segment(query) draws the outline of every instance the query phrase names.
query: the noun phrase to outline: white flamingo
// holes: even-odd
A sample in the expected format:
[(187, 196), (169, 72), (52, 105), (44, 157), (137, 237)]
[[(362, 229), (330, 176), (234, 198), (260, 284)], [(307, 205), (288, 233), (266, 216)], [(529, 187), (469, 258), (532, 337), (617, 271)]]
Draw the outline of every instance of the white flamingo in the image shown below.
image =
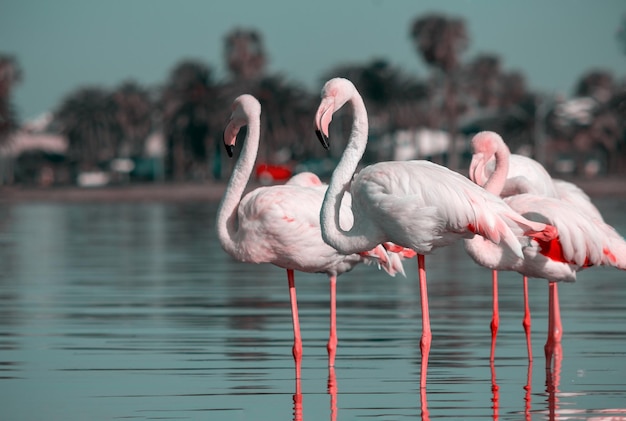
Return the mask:
[[(349, 79), (335, 78), (325, 84), (320, 105), (316, 113), (315, 122), (319, 139), (327, 148), (328, 130), (333, 114), (348, 102), (353, 108), (353, 123), (350, 138), (341, 159), (333, 173), (323, 203), (320, 216), (324, 241), (343, 253), (356, 253), (388, 241), (413, 250), (418, 254), (418, 261), (422, 316), (422, 334), (420, 345), (422, 356), (420, 385), (423, 389), (426, 384), (426, 373), (432, 336), (430, 328), (424, 257), (435, 249), (478, 234), (498, 244), (502, 243), (515, 255), (523, 257), (521, 244), (518, 239), (525, 231), (549, 236), (555, 234), (545, 224), (528, 221), (509, 208), (502, 199), (486, 191), (458, 173), (428, 161), (381, 162), (365, 168), (355, 175), (357, 167), (366, 147), (368, 134), (367, 112), (361, 96)], [(351, 211), (354, 216), (354, 224), (348, 230), (339, 220), (345, 193), (349, 190), (352, 197)]]
[[(546, 354), (550, 362), (555, 345), (561, 342), (562, 326), (559, 309), (557, 281), (574, 282), (578, 271), (591, 266), (607, 265), (626, 270), (626, 242), (613, 228), (604, 222), (599, 212), (580, 189), (571, 183), (560, 181), (553, 182), (550, 177), (537, 177), (542, 172), (534, 172), (528, 168), (534, 166), (543, 169), (536, 161), (523, 157), (514, 159), (502, 138), (495, 132), (480, 132), (471, 140), (474, 153), (470, 167), (470, 177), (494, 194), (501, 194), (508, 187), (513, 193), (504, 200), (515, 210), (528, 218), (555, 226), (560, 236), (549, 241), (534, 238), (524, 249), (524, 260), (503, 248), (477, 238), (464, 241), (466, 249), (475, 262), (495, 270), (514, 270), (524, 275), (524, 292), (525, 310), (524, 325), (526, 329), (529, 359), (532, 359), (529, 331), (530, 327), (527, 292), (527, 277), (543, 278), (549, 280), (549, 316), (548, 339), (546, 343)], [(524, 171), (509, 165), (511, 161), (521, 163)], [(495, 160), (495, 167), (485, 172), (489, 160)], [(545, 196), (551, 189), (555, 197)], [(518, 193), (521, 191), (530, 191), (535, 193)]]
[[(353, 269), (359, 263), (377, 263), (392, 276), (397, 272), (404, 273), (399, 257), (389, 252), (381, 245), (376, 245), (362, 253), (340, 253), (325, 243), (321, 236), (319, 213), (326, 188), (313, 173), (297, 175), (284, 185), (261, 187), (243, 195), (253, 169), (257, 154), (260, 135), (260, 118), (261, 108), (259, 103), (252, 95), (241, 95), (234, 100), (232, 115), (224, 133), (224, 145), (231, 156), (239, 130), (247, 124), (248, 128), (241, 154), (234, 169), (219, 207), (216, 224), (219, 241), (226, 252), (239, 261), (253, 263), (271, 263), (287, 270), (291, 304), (294, 335), (293, 353), (299, 378), (302, 347), (293, 270), (327, 274), (330, 280), (331, 294), (331, 329), (328, 345), (329, 365), (334, 365), (337, 341), (336, 328), (336, 276)], [(342, 224), (351, 225), (351, 214), (345, 209), (341, 215)]]

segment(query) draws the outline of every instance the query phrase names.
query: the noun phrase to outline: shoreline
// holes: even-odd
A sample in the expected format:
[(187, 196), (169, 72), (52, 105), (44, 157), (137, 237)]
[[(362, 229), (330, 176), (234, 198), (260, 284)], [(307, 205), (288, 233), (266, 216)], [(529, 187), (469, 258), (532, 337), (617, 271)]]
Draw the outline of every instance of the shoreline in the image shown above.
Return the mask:
[[(226, 187), (226, 182), (194, 182), (168, 183), (148, 183), (95, 187), (83, 187), (71, 186), (43, 188), (20, 186), (0, 186), (0, 202), (8, 203), (25, 202), (176, 202), (193, 201), (218, 202), (221, 198)], [(591, 179), (566, 179), (577, 185), (592, 198), (597, 198), (611, 196), (626, 197), (626, 178), (618, 176)], [(250, 184), (249, 190), (256, 188), (259, 184)]]

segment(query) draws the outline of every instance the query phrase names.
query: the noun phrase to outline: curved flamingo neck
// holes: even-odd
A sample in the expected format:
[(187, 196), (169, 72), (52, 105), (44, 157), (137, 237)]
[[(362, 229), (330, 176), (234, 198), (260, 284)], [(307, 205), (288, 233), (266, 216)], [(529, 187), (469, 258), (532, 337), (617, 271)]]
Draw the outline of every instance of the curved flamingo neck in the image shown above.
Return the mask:
[(237, 213), (240, 202), (253, 170), (257, 155), (260, 136), (260, 115), (247, 115), (248, 124), (247, 132), (241, 154), (234, 168), (228, 183), (226, 190), (219, 207), (216, 224), (218, 238), (224, 250), (232, 256), (236, 256), (238, 252), (237, 241), (237, 234), (238, 228)]
[(507, 146), (503, 143), (499, 142), (498, 146), (495, 152), (495, 169), (483, 186), (489, 192), (499, 196), (504, 188), (509, 169), (509, 162), (510, 152)]
[(366, 250), (371, 240), (365, 235), (357, 231), (357, 220), (348, 232), (340, 227), (340, 212), (343, 197), (350, 187), (351, 180), (364, 153), (367, 144), (368, 130), (368, 121), (367, 112), (363, 100), (356, 90), (348, 101), (353, 108), (353, 122), (350, 136), (346, 147), (339, 162), (332, 175), (322, 206), (320, 216), (323, 240), (344, 254), (356, 253)]

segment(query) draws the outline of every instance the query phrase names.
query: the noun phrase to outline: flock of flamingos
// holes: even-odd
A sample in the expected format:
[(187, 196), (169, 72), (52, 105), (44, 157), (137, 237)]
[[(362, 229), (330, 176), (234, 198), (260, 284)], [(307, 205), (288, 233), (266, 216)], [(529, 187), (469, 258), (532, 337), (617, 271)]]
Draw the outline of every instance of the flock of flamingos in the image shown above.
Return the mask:
[(515, 271), (523, 275), (525, 310), (524, 320), (529, 360), (532, 360), (527, 283), (527, 277), (543, 278), (549, 281), (549, 325), (545, 351), (547, 368), (559, 354), (562, 333), (557, 286), (560, 281), (575, 282), (577, 271), (593, 266), (606, 265), (626, 271), (626, 241), (603, 218), (584, 192), (572, 183), (553, 179), (539, 163), (527, 157), (511, 153), (502, 138), (495, 132), (479, 132), (472, 140), (473, 155), (468, 178), (443, 166), (424, 160), (381, 162), (356, 171), (368, 142), (368, 120), (365, 105), (355, 86), (348, 80), (336, 77), (325, 84), (315, 119), (317, 134), (323, 146), (328, 149), (329, 127), (334, 113), (347, 103), (352, 107), (353, 124), (346, 148), (327, 186), (313, 173), (298, 173), (285, 184), (257, 188), (243, 196), (254, 167), (260, 138), (260, 104), (252, 95), (242, 95), (235, 99), (230, 120), (224, 132), (224, 143), (231, 158), (239, 129), (248, 126), (244, 144), (219, 208), (216, 225), (220, 243), (225, 251), (240, 262), (271, 263), (287, 270), (294, 336), (293, 354), (296, 365), (296, 378), (300, 378), (302, 350), (294, 276), (294, 270), (327, 274), (330, 280), (330, 334), (327, 347), (329, 368), (334, 366), (337, 345), (336, 322), (336, 277), (362, 263), (375, 264), (389, 274), (404, 273), (402, 260), (417, 256), (422, 314), (420, 389), (425, 390), (431, 339), (425, 264), (425, 255), (462, 239), (467, 252), (475, 262), (492, 270), (494, 297), (491, 358), (492, 362), (499, 321), (497, 302), (497, 271)]

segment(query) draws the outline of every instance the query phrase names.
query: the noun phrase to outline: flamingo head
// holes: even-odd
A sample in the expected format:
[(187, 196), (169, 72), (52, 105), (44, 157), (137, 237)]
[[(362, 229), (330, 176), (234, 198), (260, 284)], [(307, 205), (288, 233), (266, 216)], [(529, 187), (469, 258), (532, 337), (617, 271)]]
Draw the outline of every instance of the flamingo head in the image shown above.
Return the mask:
[(494, 132), (488, 131), (483, 131), (478, 133), (472, 138), (471, 145), (473, 155), (469, 170), (470, 179), (479, 185), (484, 186), (487, 180), (486, 178), (485, 169), (488, 163), (493, 159), (495, 159), (495, 153), (504, 143), (500, 135)]
[(259, 118), (261, 111), (261, 106), (257, 99), (251, 95), (245, 94), (236, 98), (233, 103), (231, 116), (223, 133), (223, 142), (227, 153), (229, 157), (232, 157), (238, 133), (242, 127), (247, 125), (252, 117)]
[(322, 90), (322, 99), (315, 116), (316, 134), (322, 145), (325, 149), (329, 149), (329, 126), (334, 113), (340, 109), (343, 105), (351, 99), (356, 92), (356, 88), (349, 80), (342, 78), (334, 78), (326, 82)]

